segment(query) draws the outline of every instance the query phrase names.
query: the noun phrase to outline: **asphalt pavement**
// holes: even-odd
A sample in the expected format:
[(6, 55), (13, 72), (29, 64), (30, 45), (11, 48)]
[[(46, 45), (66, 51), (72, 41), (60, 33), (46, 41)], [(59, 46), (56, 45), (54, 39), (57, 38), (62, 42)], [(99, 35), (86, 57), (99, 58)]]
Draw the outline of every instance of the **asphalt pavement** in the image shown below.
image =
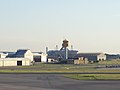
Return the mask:
[(79, 80), (75, 80), (67, 78), (65, 78), (62, 74), (58, 75), (60, 74), (0, 74), (0, 90), (120, 90), (120, 81), (109, 81), (111, 80), (106, 81), (100, 80), (102, 81), (87, 81)]

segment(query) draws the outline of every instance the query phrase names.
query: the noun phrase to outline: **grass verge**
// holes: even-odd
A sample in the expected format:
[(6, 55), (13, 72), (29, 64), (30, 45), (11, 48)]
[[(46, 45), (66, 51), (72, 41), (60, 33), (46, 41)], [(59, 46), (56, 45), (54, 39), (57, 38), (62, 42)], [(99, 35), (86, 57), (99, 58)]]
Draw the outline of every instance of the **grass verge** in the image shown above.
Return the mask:
[(73, 79), (82, 80), (120, 80), (120, 74), (72, 74), (70, 75), (65, 75), (65, 77)]

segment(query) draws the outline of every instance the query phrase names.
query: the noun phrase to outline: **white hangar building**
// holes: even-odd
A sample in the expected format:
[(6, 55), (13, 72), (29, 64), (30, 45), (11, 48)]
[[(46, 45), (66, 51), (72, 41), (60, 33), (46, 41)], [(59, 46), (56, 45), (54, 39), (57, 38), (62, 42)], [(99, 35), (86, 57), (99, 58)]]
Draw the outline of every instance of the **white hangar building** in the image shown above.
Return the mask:
[(32, 64), (30, 59), (20, 58), (0, 58), (0, 66), (28, 66)]
[(0, 53), (0, 66), (28, 66), (33, 64), (34, 63), (33, 59), (33, 55), (31, 51), (28, 49), (21, 49), (17, 50), (17, 52), (9, 55), (9, 53)]

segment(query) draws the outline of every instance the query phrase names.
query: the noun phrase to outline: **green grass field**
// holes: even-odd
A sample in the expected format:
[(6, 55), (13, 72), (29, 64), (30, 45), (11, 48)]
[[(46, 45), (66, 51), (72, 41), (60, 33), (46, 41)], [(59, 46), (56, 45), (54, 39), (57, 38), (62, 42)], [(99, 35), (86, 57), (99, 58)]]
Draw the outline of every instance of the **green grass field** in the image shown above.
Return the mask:
[(28, 73), (32, 72), (30, 73), (34, 72), (33, 73), (37, 72), (44, 73), (68, 73), (73, 72), (71, 73), (84, 72), (99, 72), (97, 73), (102, 72), (120, 72), (120, 69), (112, 69), (108, 70), (104, 69), (97, 69), (95, 68), (99, 66), (99, 64), (94, 64), (80, 65), (66, 64), (43, 64), (42, 63), (32, 66), (19, 66), (15, 67), (17, 66), (13, 67), (0, 67), (0, 72), (12, 72), (10, 73), (14, 72), (19, 73), (23, 72), (25, 73), (30, 72)]
[(82, 80), (120, 80), (120, 74), (73, 74), (71, 75), (65, 75), (65, 77), (73, 79)]
[(105, 65), (120, 65), (120, 60), (119, 59), (117, 60), (113, 60), (105, 61), (101, 61), (97, 64), (102, 65), (100, 64)]

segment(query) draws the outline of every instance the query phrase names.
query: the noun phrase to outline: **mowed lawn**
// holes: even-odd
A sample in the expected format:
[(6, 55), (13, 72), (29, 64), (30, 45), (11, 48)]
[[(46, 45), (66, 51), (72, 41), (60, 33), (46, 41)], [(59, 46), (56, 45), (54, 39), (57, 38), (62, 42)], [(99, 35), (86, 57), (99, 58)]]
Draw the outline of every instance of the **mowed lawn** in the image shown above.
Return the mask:
[(120, 74), (72, 74), (70, 75), (65, 75), (65, 77), (73, 79), (82, 80), (120, 80)]
[(37, 64), (33, 66), (21, 66), (7, 67), (0, 67), (0, 72), (79, 72), (89, 70), (95, 70), (95, 67), (97, 66), (89, 65), (80, 65), (66, 64), (45, 64), (39, 63), (41, 64)]
[(99, 65), (103, 67), (106, 65), (98, 64), (93, 64), (81, 65), (67, 64), (46, 64), (40, 63), (38, 64), (37, 64), (33, 66), (21, 66), (7, 67), (0, 67), (0, 71), (1, 73), (3, 72), (7, 72), (11, 73), (13, 72), (20, 73), (24, 72), (22, 73), (33, 73), (31, 72), (36, 73), (36, 72), (39, 73), (37, 72), (42, 73), (75, 73), (84, 72), (82, 73), (86, 72), (90, 72), (90, 73), (94, 72), (98, 73), (105, 72), (114, 72), (119, 73), (120, 71), (120, 69), (98, 69)]

